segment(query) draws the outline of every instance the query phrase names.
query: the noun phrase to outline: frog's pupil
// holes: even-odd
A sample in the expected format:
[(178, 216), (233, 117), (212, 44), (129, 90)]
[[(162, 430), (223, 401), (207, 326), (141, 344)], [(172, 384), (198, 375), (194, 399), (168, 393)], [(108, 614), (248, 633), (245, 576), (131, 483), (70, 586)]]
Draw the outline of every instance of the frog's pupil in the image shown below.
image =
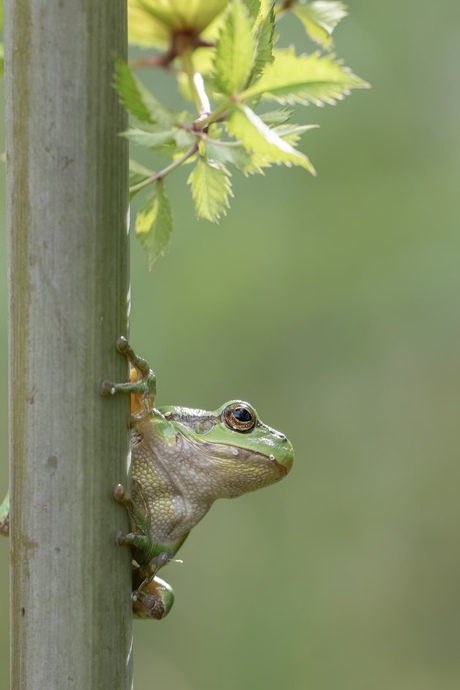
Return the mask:
[(235, 409), (233, 414), (236, 419), (242, 422), (249, 422), (252, 418), (250, 411), (245, 408), (240, 407)]

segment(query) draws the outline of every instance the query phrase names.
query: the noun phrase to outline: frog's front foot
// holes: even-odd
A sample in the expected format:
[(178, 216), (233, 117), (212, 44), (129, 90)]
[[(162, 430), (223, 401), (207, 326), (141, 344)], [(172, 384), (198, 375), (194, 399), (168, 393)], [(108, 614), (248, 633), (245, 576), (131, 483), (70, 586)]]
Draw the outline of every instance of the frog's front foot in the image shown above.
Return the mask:
[(132, 395), (131, 412), (132, 410), (132, 425), (150, 414), (153, 410), (156, 392), (156, 378), (147, 361), (137, 356), (126, 338), (120, 337), (117, 341), (117, 348), (119, 352), (125, 355), (131, 365), (130, 382), (118, 383), (106, 380), (102, 384), (100, 393), (104, 396), (110, 396), (119, 393), (127, 393)]
[[(148, 363), (146, 360), (136, 355), (128, 340), (123, 336), (118, 338), (116, 345), (118, 351), (126, 357), (134, 369), (141, 375), (137, 377), (138, 380), (148, 380), (151, 384), (152, 380), (155, 386), (155, 376)], [(155, 393), (154, 389), (153, 393)]]

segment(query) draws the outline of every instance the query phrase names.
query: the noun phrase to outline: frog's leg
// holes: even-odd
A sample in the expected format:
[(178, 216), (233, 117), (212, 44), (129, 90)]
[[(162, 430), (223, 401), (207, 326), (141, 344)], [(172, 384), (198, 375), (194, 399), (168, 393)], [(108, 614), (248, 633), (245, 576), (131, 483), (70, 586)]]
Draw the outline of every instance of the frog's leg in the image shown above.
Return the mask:
[[(153, 558), (147, 566), (133, 567), (133, 590), (132, 594), (133, 606), (133, 615), (142, 618), (151, 618), (160, 619), (166, 616), (169, 612), (174, 602), (174, 593), (171, 587), (163, 580), (155, 575), (161, 568), (170, 562), (170, 558), (166, 552), (162, 552), (157, 557)], [(187, 537), (188, 533), (179, 539), (172, 545), (171, 549), (175, 554)]]
[(0, 506), (0, 534), (7, 536), (9, 535), (9, 494), (8, 492)]
[(121, 545), (130, 545), (133, 550), (133, 556), (140, 566), (147, 565), (154, 559), (160, 556), (164, 553), (166, 557), (166, 561), (174, 554), (154, 540), (144, 516), (125, 489), (121, 484), (117, 484), (114, 488), (113, 492), (115, 500), (124, 505), (129, 515), (131, 526), (131, 532), (126, 534), (120, 533), (117, 536), (117, 542)]
[(132, 531), (126, 534), (120, 532), (117, 536), (117, 540), (120, 545), (130, 545), (133, 550), (133, 556), (139, 565), (144, 568), (147, 580), (153, 578), (158, 570), (173, 558), (186, 539), (189, 533), (186, 533), (170, 544), (162, 544), (156, 541), (151, 534), (148, 524), (143, 514), (138, 508), (131, 497), (119, 483), (114, 488), (114, 498), (126, 508), (130, 519)]
[(131, 394), (131, 426), (136, 426), (137, 423), (146, 417), (150, 416), (154, 406), (156, 391), (156, 378), (147, 361), (137, 356), (128, 342), (124, 337), (120, 337), (117, 341), (117, 349), (126, 356), (131, 365), (130, 378), (130, 382), (122, 383), (114, 383), (110, 381), (103, 381), (101, 393), (105, 396), (113, 395), (120, 392)]
[(118, 533), (117, 540), (120, 545), (130, 545), (133, 549), (133, 555), (138, 564), (146, 569), (151, 568), (151, 571), (148, 577), (153, 577), (159, 569), (169, 561), (177, 552), (184, 542), (188, 535), (188, 532), (181, 536), (175, 541), (170, 544), (164, 545), (156, 541), (152, 536), (148, 525), (143, 514), (137, 507), (133, 500), (122, 485), (119, 484), (114, 487), (114, 496), (115, 500), (123, 505), (126, 509), (130, 518), (132, 532), (126, 534)]
[[(174, 593), (171, 587), (164, 581), (156, 576), (158, 570), (171, 561), (171, 557), (167, 552), (163, 551), (159, 555), (152, 559), (147, 566), (141, 566), (133, 571), (133, 590), (132, 594), (133, 604), (133, 614), (138, 617), (161, 618), (167, 615), (173, 604), (174, 600)], [(185, 533), (169, 547), (169, 553), (175, 555), (187, 537), (189, 533)]]
[(143, 515), (136, 507), (132, 499), (122, 485), (117, 485), (114, 490), (114, 496), (116, 500), (124, 505), (129, 515), (133, 532), (126, 534), (119, 534), (117, 540), (120, 545), (126, 544), (132, 546), (134, 563), (133, 570), (133, 614), (139, 617), (160, 619), (167, 615), (174, 602), (174, 593), (168, 584), (156, 576), (159, 570), (166, 565), (177, 552), (189, 534), (184, 534), (171, 544), (163, 545), (154, 540)]

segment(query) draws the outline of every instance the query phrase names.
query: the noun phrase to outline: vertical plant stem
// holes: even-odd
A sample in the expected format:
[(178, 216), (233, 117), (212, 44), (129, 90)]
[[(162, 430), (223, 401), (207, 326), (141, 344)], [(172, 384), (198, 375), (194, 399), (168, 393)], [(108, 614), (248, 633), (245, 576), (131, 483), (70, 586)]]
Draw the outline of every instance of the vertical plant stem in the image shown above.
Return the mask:
[(130, 557), (128, 551), (115, 546), (115, 531), (127, 528), (125, 511), (110, 498), (113, 484), (126, 481), (129, 402), (122, 397), (107, 400), (98, 395), (102, 379), (124, 380), (127, 376), (127, 366), (115, 348), (116, 337), (127, 332), (128, 271), (127, 214), (127, 142), (117, 135), (127, 124), (112, 87), (114, 54), (126, 59), (126, 3), (118, 0), (5, 0), (7, 156), (7, 214), (9, 269), (9, 358), (11, 542), (11, 686), (14, 690), (125, 689), (131, 687), (131, 650)]

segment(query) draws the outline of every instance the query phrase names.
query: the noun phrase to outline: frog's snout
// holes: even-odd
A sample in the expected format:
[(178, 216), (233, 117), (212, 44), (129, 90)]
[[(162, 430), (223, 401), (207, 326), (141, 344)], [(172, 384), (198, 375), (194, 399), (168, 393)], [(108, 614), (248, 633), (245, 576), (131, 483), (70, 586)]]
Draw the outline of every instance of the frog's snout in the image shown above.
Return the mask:
[(277, 457), (276, 462), (280, 469), (281, 473), (281, 478), (287, 475), (290, 471), (292, 467), (294, 459), (294, 450), (292, 445), (285, 435), (280, 446), (280, 452)]

